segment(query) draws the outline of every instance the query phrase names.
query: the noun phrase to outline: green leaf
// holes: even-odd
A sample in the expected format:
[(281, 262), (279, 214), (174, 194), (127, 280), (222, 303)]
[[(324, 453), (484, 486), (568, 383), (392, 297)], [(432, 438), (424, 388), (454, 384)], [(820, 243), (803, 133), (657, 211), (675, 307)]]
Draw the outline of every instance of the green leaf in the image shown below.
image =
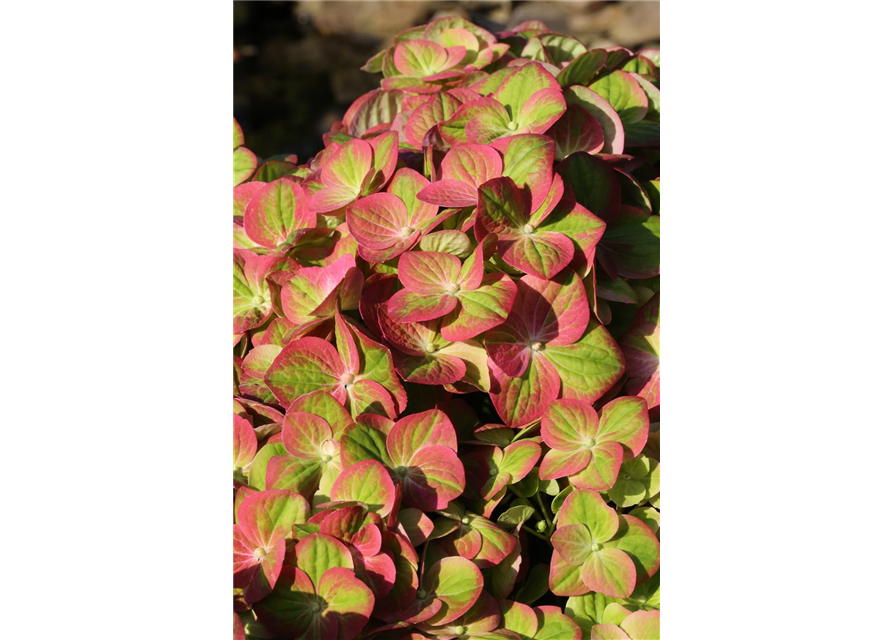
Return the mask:
[(497, 519), (497, 524), (506, 525), (506, 529), (513, 529), (521, 525), (534, 515), (535, 511), (533, 508), (527, 505), (520, 505), (511, 507), (501, 514)]
[(275, 636), (295, 638), (299, 636), (305, 638), (315, 637), (319, 619), (312, 609), (315, 600), (314, 585), (306, 574), (298, 568), (285, 565), (272, 593), (253, 606), (259, 620), (246, 626), (247, 637), (253, 640)]
[(557, 170), (565, 182), (565, 186), (572, 189), (578, 202), (593, 214), (610, 222), (619, 211), (621, 194), (617, 173), (606, 161), (582, 152), (578, 152), (571, 155), (558, 165)]
[(627, 304), (638, 304), (639, 300), (634, 289), (625, 279), (619, 278), (612, 279), (601, 271), (597, 274), (596, 293), (597, 297), (605, 300)]
[(596, 49), (582, 54), (573, 60), (565, 67), (560, 71), (556, 79), (563, 89), (576, 85), (588, 85), (592, 80), (596, 73), (604, 64), (607, 59), (607, 53), (601, 49)]
[(577, 39), (563, 34), (555, 33), (539, 35), (538, 38), (542, 44), (552, 63), (559, 67), (562, 63), (568, 63), (587, 52), (585, 45)]
[(553, 499), (551, 503), (550, 508), (553, 514), (557, 514), (559, 510), (567, 498), (574, 489), (575, 488), (571, 486), (567, 486), (557, 495)]
[(624, 125), (632, 124), (643, 119), (648, 111), (648, 99), (644, 91), (639, 84), (629, 73), (617, 70), (603, 76), (590, 85), (591, 89), (606, 99), (612, 106), (619, 116)]
[(271, 160), (266, 161), (257, 171), (252, 180), (257, 181), (271, 183), (285, 176), (293, 175), (297, 168), (295, 164), (290, 162), (279, 160)]
[(644, 484), (636, 479), (624, 478), (621, 473), (614, 485), (607, 492), (609, 497), (617, 506), (625, 508), (639, 504), (646, 498), (647, 492)]
[(521, 57), (536, 61), (545, 62), (547, 61), (547, 57), (545, 49), (542, 43), (536, 38), (532, 38), (525, 45), (521, 53)]
[(639, 507), (630, 511), (629, 515), (637, 518), (641, 520), (656, 534), (658, 533), (660, 526), (660, 512), (653, 507), (649, 506)]
[(549, 565), (541, 563), (532, 567), (523, 583), (515, 595), (515, 600), (523, 603), (530, 604), (534, 602), (544, 595), (549, 590)]
[(560, 493), (561, 489), (559, 484), (556, 480), (553, 479), (549, 480), (539, 480), (539, 491), (551, 496), (556, 496)]
[(382, 70), (382, 62), (388, 50), (386, 49), (372, 56), (361, 68), (361, 70), (371, 73), (380, 73)]
[(660, 270), (660, 217), (648, 214), (636, 208), (623, 206), (617, 218), (606, 229), (598, 248), (599, 253), (620, 276), (631, 278), (648, 278), (658, 275)]
[(634, 79), (638, 82), (648, 98), (648, 117), (651, 118), (653, 116), (655, 120), (659, 120), (660, 108), (660, 91), (654, 84), (640, 75), (636, 74), (632, 74)]
[(623, 203), (651, 214), (651, 205), (648, 197), (639, 181), (627, 173), (618, 169), (616, 172), (620, 186), (621, 196)]
[(514, 484), (513, 486), (519, 495), (528, 498), (534, 496), (539, 490), (540, 481), (535, 467), (533, 472), (529, 474), (520, 482)]

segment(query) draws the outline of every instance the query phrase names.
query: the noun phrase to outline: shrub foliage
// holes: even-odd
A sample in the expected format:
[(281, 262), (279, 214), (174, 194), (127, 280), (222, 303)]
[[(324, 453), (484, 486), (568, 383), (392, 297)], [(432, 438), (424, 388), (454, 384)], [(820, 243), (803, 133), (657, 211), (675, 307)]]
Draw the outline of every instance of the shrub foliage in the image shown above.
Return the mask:
[(445, 17), (402, 33), (363, 68), (383, 76), (381, 88), (360, 97), (324, 137), (325, 150), (302, 164), (293, 154), (258, 160), (234, 120), (234, 638), (388, 639), (469, 638), (650, 640), (659, 636), (659, 51), (616, 48), (589, 50), (578, 40), (533, 21), (494, 35), (461, 18)]

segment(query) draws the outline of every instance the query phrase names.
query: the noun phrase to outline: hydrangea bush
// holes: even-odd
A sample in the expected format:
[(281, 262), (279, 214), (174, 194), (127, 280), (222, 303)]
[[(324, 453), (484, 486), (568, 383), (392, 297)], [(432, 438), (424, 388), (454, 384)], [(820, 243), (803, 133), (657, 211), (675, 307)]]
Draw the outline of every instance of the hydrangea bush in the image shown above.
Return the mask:
[(421, 640), (427, 638), (648, 640), (659, 637), (659, 74), (658, 50), (594, 49), (534, 21), (495, 35), (453, 16), (401, 33), (363, 68), (382, 75), (381, 88), (360, 97), (324, 137), (325, 150), (303, 162), (289, 154), (261, 160), (246, 147), (242, 130), (234, 120), (234, 638)]

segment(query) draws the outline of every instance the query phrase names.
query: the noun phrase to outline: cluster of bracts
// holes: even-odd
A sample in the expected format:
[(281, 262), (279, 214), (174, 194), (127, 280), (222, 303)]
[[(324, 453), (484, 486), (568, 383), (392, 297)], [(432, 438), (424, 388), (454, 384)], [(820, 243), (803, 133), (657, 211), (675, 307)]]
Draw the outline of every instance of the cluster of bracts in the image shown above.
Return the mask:
[(234, 569), (236, 638), (381, 639), (470, 638), (651, 640), (659, 635), (659, 52), (586, 48), (580, 41), (532, 21), (496, 36), (460, 18), (447, 17), (400, 34), (364, 68), (383, 75), (382, 88), (360, 97), (325, 137), (325, 149), (303, 165), (291, 154), (259, 161), (234, 123)]

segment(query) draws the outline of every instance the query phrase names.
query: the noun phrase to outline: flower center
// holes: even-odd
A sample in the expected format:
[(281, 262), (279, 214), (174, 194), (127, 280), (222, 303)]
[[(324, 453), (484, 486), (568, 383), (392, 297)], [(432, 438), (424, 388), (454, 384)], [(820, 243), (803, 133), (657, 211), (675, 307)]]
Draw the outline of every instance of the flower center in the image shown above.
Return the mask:
[(471, 524), (470, 523), (470, 518), (467, 516), (466, 516), (461, 519), (461, 523), (465, 525)]
[(331, 455), (325, 454), (321, 457), (323, 463), (327, 463), (331, 461), (333, 458)]
[(252, 299), (251, 303), (255, 306), (260, 306), (263, 302), (263, 297), (259, 295), (255, 295)]
[(346, 386), (353, 384), (355, 378), (353, 374), (349, 373), (343, 373), (340, 378), (341, 383)]
[(256, 548), (253, 554), (255, 561), (259, 561), (263, 559), (267, 554), (266, 550), (262, 548)]
[(313, 602), (310, 607), (311, 611), (314, 613), (319, 613), (322, 609), (322, 605), (318, 602)]
[(540, 342), (535, 342), (530, 345), (532, 350), (535, 351), (539, 351), (543, 348), (543, 344)]
[(496, 468), (491, 468), (489, 471), (489, 475), (492, 476), (496, 476), (498, 473), (498, 469)]
[(432, 343), (427, 343), (425, 347), (426, 352), (431, 353), (433, 353), (436, 349), (435, 345)]
[(591, 551), (593, 552), (597, 552), (601, 550), (603, 546), (599, 543), (595, 542), (593, 542), (591, 546)]
[(418, 589), (417, 592), (416, 597), (419, 599), (425, 599), (427, 596), (427, 592), (423, 589)]
[(466, 632), (467, 628), (464, 626), (463, 626), (456, 627), (455, 632), (458, 635), (462, 635)]
[(533, 233), (534, 229), (534, 227), (530, 224), (525, 224), (523, 228), (523, 230), (525, 234), (529, 234)]
[(458, 292), (460, 288), (458, 284), (456, 283), (450, 283), (447, 287), (447, 291), (454, 294), (454, 293)]
[(400, 231), (400, 235), (403, 237), (407, 237), (413, 233), (413, 229), (409, 227), (402, 227)]
[(595, 438), (589, 438), (583, 444), (587, 447), (593, 447), (595, 444)]
[(518, 129), (518, 123), (514, 121), (511, 121), (508, 125), (508, 129), (512, 131), (514, 131)]

